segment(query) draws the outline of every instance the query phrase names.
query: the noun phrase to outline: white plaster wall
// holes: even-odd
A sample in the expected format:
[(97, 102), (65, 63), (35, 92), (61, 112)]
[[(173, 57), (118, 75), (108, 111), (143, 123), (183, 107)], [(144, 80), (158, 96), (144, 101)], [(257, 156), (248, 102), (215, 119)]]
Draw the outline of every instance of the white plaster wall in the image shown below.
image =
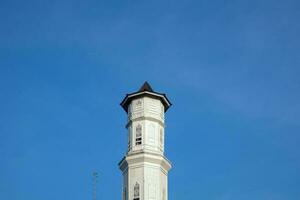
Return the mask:
[(161, 121), (163, 124), (164, 120), (164, 107), (160, 100), (155, 99), (147, 97), (143, 97), (143, 98), (136, 99), (132, 101), (130, 105), (128, 107), (128, 119), (129, 121), (143, 116), (146, 117), (151, 117)]
[(160, 169), (160, 179), (161, 183), (160, 192), (160, 200), (167, 200), (168, 198), (168, 184), (167, 179), (168, 177), (166, 173), (163, 169)]
[(160, 183), (160, 176), (159, 178), (160, 171), (160, 167), (158, 166), (148, 164), (148, 165), (145, 166), (145, 200), (157, 200), (159, 199)]
[(129, 171), (128, 188), (128, 194), (129, 200), (133, 200), (134, 196), (134, 187), (137, 182), (140, 186), (140, 199), (142, 200), (143, 192), (143, 185), (144, 169), (142, 165), (134, 165), (129, 167)]
[(144, 116), (144, 109), (145, 111), (144, 106), (145, 108), (144, 103), (144, 98), (138, 98), (140, 99), (133, 100), (130, 104), (128, 108), (128, 120), (131, 120)]
[[(156, 153), (163, 154), (164, 150), (164, 108), (161, 101), (147, 97), (142, 98), (138, 99), (132, 101), (129, 107), (128, 116), (129, 123), (128, 124), (128, 152), (132, 152), (142, 150), (150, 151)], [(135, 145), (136, 133), (136, 128), (139, 123), (142, 127), (142, 145)], [(162, 134), (162, 143), (161, 138), (160, 134)]]
[(163, 105), (160, 100), (155, 99), (147, 97), (144, 97), (145, 116), (148, 117), (152, 117), (161, 121), (164, 122), (164, 109)]
[[(142, 163), (144, 164), (140, 164), (129, 166), (128, 171), (129, 172), (124, 174), (124, 188), (127, 188), (127, 199), (123, 199), (126, 200), (133, 200), (134, 196), (134, 187), (137, 182), (140, 186), (140, 200), (167, 200), (167, 175), (164, 173), (159, 165), (155, 165), (150, 163)], [(165, 191), (165, 199), (163, 199), (163, 191)]]

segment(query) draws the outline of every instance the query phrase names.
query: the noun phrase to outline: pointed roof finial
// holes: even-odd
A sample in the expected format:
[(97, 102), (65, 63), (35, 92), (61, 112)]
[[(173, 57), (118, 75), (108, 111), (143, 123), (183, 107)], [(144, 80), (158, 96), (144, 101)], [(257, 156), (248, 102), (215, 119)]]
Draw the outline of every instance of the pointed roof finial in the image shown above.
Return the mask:
[(154, 92), (150, 85), (147, 81), (145, 81), (141, 88), (140, 88), (138, 92), (149, 91), (150, 92)]

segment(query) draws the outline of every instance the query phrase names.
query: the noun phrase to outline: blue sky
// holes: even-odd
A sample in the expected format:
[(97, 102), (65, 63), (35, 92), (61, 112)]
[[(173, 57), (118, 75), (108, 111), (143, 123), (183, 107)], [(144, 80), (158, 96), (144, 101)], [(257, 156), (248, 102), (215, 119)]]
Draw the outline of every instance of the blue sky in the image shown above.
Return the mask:
[(300, 3), (296, 0), (230, 0), (214, 1), (210, 0), (186, 1), (115, 1), (69, 1), (65, 0), (43, 1), (11, 1), (1, 0), (0, 7), (0, 199), (15, 200), (92, 199), (92, 171), (99, 171), (98, 193), (99, 199), (121, 199), (121, 173), (116, 165), (125, 154), (126, 145), (125, 114), (119, 104), (126, 93), (136, 91), (146, 79), (157, 92), (166, 92), (173, 105), (166, 114), (166, 154), (173, 164), (173, 168), (169, 175), (169, 200), (205, 199), (210, 200), (300, 200), (300, 121), (300, 39)]

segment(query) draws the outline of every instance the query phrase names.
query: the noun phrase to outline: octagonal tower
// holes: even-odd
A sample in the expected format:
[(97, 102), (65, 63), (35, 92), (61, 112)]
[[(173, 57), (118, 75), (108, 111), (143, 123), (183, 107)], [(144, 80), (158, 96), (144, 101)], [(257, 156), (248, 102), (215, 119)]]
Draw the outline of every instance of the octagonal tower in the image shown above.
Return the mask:
[(168, 99), (165, 94), (154, 92), (150, 85), (146, 81), (141, 88), (136, 93), (127, 94), (121, 104), (128, 116), (126, 127), (128, 131), (128, 146), (126, 154), (119, 164), (119, 166), (123, 173), (123, 200), (168, 200), (168, 172), (171, 168), (171, 164), (164, 155), (164, 146), (165, 134), (164, 130), (165, 124), (165, 113), (171, 105), (171, 103)]

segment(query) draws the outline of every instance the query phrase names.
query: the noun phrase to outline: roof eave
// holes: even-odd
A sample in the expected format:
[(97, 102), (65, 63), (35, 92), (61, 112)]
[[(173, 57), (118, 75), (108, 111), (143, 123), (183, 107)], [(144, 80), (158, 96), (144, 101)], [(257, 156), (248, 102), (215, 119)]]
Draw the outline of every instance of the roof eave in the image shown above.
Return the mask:
[(126, 104), (129, 99), (142, 95), (152, 95), (157, 97), (163, 99), (167, 106), (165, 106), (165, 113), (172, 104), (169, 100), (165, 94), (163, 94), (155, 92), (144, 91), (142, 92), (137, 92), (129, 94), (126, 94), (125, 98), (123, 100), (120, 104), (126, 112), (128, 112)]

